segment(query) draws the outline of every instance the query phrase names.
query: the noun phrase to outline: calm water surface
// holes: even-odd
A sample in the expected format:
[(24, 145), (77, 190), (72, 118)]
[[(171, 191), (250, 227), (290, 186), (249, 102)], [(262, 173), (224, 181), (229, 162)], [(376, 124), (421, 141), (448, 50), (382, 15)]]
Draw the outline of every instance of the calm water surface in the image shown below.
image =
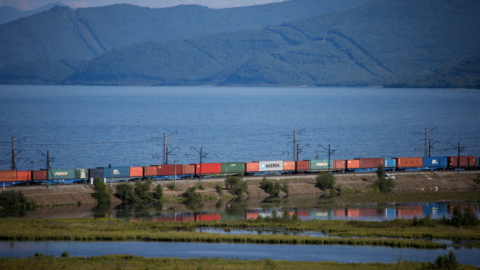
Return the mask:
[[(168, 133), (169, 150), (178, 147), (170, 158), (170, 163), (176, 158), (181, 165), (198, 162), (198, 153), (189, 148), (203, 149), (208, 154), (204, 162), (249, 161), (258, 160), (292, 160), (292, 130), (306, 130), (297, 137), (301, 141), (300, 147), (308, 144), (300, 155), (300, 159), (327, 158), (327, 153), (317, 146), (331, 144), (332, 148), (337, 150), (333, 158), (385, 157), (402, 156), (423, 156), (423, 136), (413, 133), (424, 132), (425, 128), (436, 128), (430, 135), (431, 140), (438, 142), (432, 151), (433, 156), (457, 155), (456, 150), (446, 144), (460, 142), (466, 148), (462, 155), (480, 155), (480, 145), (478, 141), (480, 126), (477, 116), (480, 112), (480, 90), (348, 88), (272, 88), (144, 87), (48, 86), (14, 86), (0, 85), (0, 142), (9, 142), (12, 136), (28, 140), (17, 144), (17, 149), (24, 149), (17, 164), (20, 171), (45, 168), (45, 160), (36, 150), (48, 151), (55, 160), (51, 166), (59, 168), (66, 167), (89, 168), (113, 164), (119, 166), (145, 166), (161, 163), (163, 133)], [(10, 145), (0, 145), (0, 169), (8, 169)]]
[(480, 266), (480, 261), (478, 257), (479, 249), (440, 249), (431, 250), (383, 247), (327, 245), (323, 246), (313, 245), (269, 245), (235, 244), (173, 243), (151, 242), (0, 242), (0, 257), (26, 257), (33, 256), (36, 252), (48, 255), (60, 256), (65, 251), (74, 256), (98, 256), (110, 254), (129, 254), (147, 257), (174, 257), (181, 258), (216, 257), (231, 259), (259, 259), (270, 258), (276, 260), (311, 261), (334, 261), (344, 263), (363, 262), (361, 263), (371, 262), (394, 263), (399, 260), (418, 261), (428, 261), (433, 262), (438, 256), (446, 254), (451, 250), (453, 250), (459, 263)]

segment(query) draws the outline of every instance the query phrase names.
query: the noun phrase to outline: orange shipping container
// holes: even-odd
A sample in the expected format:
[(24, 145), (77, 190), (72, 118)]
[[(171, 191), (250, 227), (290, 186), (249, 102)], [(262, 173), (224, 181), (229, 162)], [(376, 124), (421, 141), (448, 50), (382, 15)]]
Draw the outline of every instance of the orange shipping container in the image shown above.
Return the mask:
[(346, 160), (334, 160), (334, 169), (337, 170), (345, 170), (346, 168)]
[(358, 160), (347, 160), (347, 168), (350, 169), (355, 169), (359, 168), (360, 164), (360, 161)]
[(397, 167), (400, 168), (411, 168), (422, 167), (423, 165), (423, 158), (419, 157), (414, 157), (412, 158), (397, 158)]
[(310, 166), (310, 162), (308, 161), (297, 161), (296, 164), (297, 167), (297, 171), (308, 171)]
[(130, 177), (143, 177), (143, 167), (130, 167)]
[(32, 172), (30, 171), (17, 171), (17, 180), (15, 181), (31, 181), (32, 179)]
[(284, 161), (284, 171), (295, 171), (295, 161)]
[[(259, 170), (259, 163), (257, 162), (250, 162), (246, 163), (246, 171), (249, 172), (258, 172)], [(257, 216), (258, 218), (258, 215)]]
[(337, 217), (345, 217), (346, 215), (346, 210), (342, 208), (343, 209), (334, 209), (334, 216)]
[(258, 218), (259, 214), (260, 213), (246, 213), (246, 220), (252, 219), (256, 220)]
[(14, 170), (9, 170), (7, 171), (0, 171), (0, 182), (12, 182), (16, 181), (16, 171)]
[(183, 165), (183, 174), (188, 175), (193, 174), (191, 175), (195, 174), (195, 165)]
[(157, 176), (157, 167), (153, 166), (149, 166), (151, 167), (143, 167), (144, 169), (144, 175), (145, 177), (150, 176)]
[(348, 208), (347, 211), (347, 216), (350, 217), (359, 217), (360, 215), (360, 209), (358, 209)]

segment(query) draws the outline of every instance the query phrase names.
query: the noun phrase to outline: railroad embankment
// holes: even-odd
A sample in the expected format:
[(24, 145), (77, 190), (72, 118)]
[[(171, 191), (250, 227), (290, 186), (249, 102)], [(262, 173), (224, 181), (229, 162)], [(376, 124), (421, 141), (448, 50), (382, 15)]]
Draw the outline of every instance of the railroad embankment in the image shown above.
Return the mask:
[[(465, 191), (480, 191), (480, 184), (476, 183), (477, 173), (468, 172), (459, 174), (450, 172), (441, 172), (439, 173), (404, 173), (395, 175), (395, 187), (392, 192), (395, 193), (423, 193)], [(37, 204), (46, 206), (60, 204), (66, 205), (89, 204), (96, 204), (96, 200), (92, 197), (93, 187), (86, 185), (51, 185), (48, 189), (46, 186), (14, 187), (10, 189), (21, 190), (29, 200), (34, 200)], [(293, 175), (289, 176), (273, 176), (268, 178), (271, 180), (278, 179), (281, 181), (289, 180), (289, 197), (295, 197), (299, 196), (308, 197), (317, 197), (323, 195), (323, 191), (315, 187), (315, 182), (314, 175), (300, 176)], [(342, 187), (343, 192), (352, 193), (366, 193), (369, 189), (369, 185), (373, 183), (376, 179), (376, 174), (344, 174), (336, 176), (336, 183)], [(179, 197), (188, 187), (198, 184), (198, 180), (184, 180), (176, 182), (176, 190), (171, 190), (166, 187), (173, 181), (157, 181), (152, 184), (152, 189), (159, 184), (163, 185), (164, 191), (164, 196), (170, 200), (175, 202), (175, 197)], [(202, 182), (203, 190), (197, 190), (205, 198), (214, 199), (222, 197), (215, 191), (215, 187), (219, 182), (224, 189), (222, 194), (224, 196), (229, 194), (225, 187), (223, 180), (219, 179), (204, 179)], [(269, 196), (260, 187), (260, 178), (247, 178), (249, 185), (249, 192), (243, 197), (258, 198), (264, 198)], [(112, 195), (112, 204), (118, 204), (122, 202)], [(280, 197), (285, 196), (285, 193), (281, 192)], [(115, 183), (113, 187), (115, 190)]]

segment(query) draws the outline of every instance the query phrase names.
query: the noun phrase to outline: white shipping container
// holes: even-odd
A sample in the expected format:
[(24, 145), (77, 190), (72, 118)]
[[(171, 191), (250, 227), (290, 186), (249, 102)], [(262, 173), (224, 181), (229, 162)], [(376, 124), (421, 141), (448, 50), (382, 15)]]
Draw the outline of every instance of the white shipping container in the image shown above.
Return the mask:
[(259, 171), (283, 171), (283, 161), (260, 161), (259, 164)]

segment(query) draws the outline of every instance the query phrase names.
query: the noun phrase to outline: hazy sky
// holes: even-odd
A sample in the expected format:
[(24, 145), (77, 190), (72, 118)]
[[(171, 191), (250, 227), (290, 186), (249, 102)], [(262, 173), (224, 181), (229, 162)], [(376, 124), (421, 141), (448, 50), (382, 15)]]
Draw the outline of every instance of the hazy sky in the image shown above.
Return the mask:
[(281, 2), (286, 0), (0, 0), (0, 6), (6, 5), (14, 7), (21, 10), (31, 10), (50, 3), (60, 2), (75, 8), (103, 6), (108, 5), (122, 3), (126, 3), (135, 5), (155, 8), (168, 7), (183, 4), (196, 4), (213, 8), (221, 8), (245, 6), (270, 3), (275, 2)]

